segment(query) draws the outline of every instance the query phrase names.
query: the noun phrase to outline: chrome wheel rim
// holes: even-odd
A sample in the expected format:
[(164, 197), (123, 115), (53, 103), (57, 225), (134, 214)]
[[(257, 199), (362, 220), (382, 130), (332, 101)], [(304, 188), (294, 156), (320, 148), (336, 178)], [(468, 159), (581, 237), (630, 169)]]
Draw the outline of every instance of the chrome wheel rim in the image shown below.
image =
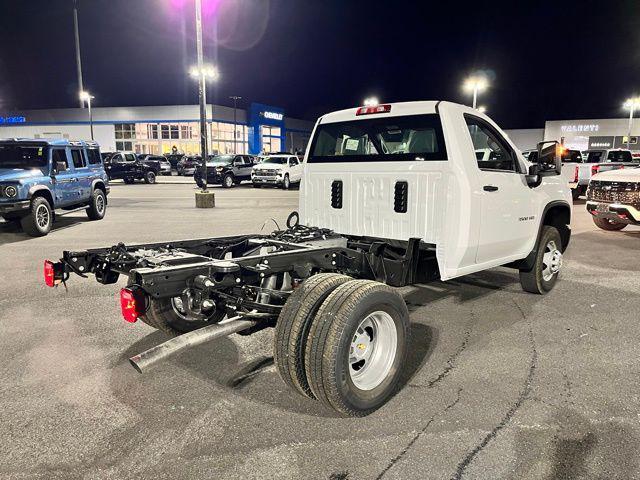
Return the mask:
[(551, 280), (553, 276), (559, 272), (562, 266), (563, 260), (563, 255), (557, 247), (556, 242), (552, 240), (547, 243), (543, 256), (542, 265), (542, 275), (544, 280), (547, 281)]
[(290, 181), (289, 177), (285, 177), (284, 180), (284, 185), (285, 189), (288, 189), (290, 185)]
[(96, 209), (98, 213), (102, 214), (104, 211), (105, 207), (105, 203), (104, 198), (103, 196), (99, 194), (96, 198)]
[(232, 177), (228, 176), (226, 177), (225, 178), (225, 184), (227, 187), (231, 187), (233, 185), (233, 181)]
[(372, 390), (381, 384), (387, 377), (393, 365), (396, 356), (398, 339), (395, 324), (392, 317), (385, 311), (375, 311), (367, 316), (358, 326), (352, 338), (349, 350), (349, 374), (354, 385), (361, 390)]
[(50, 213), (48, 208), (44, 205), (39, 205), (36, 210), (36, 220), (38, 227), (42, 229), (46, 228), (49, 224), (50, 220)]

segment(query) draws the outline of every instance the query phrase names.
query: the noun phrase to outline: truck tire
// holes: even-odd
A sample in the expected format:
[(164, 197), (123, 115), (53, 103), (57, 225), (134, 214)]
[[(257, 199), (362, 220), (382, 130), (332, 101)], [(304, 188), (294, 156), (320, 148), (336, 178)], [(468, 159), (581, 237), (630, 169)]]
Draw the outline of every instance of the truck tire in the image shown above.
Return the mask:
[(314, 318), (321, 305), (336, 287), (353, 279), (348, 276), (335, 273), (321, 273), (312, 276), (303, 282), (291, 295), (284, 306), (280, 314), (276, 325), (274, 339), (274, 362), (283, 381), (304, 396), (314, 398), (308, 383), (305, 371), (304, 357), (308, 333)]
[(144, 315), (139, 318), (148, 325), (172, 336), (175, 336), (195, 330), (211, 324), (220, 322), (225, 316), (225, 311), (215, 310), (211, 316), (204, 320), (190, 318), (180, 313), (174, 299), (169, 298), (167, 299), (151, 299), (149, 307)]
[(228, 173), (226, 174), (225, 174), (222, 180), (222, 186), (225, 188), (230, 188), (234, 186), (234, 177), (232, 174)]
[(152, 171), (148, 171), (144, 173), (144, 182), (147, 184), (155, 184), (156, 182), (156, 173)]
[(288, 174), (285, 174), (284, 178), (283, 179), (282, 187), (284, 190), (288, 190), (290, 188), (291, 182), (290, 184), (290, 179)]
[(323, 403), (345, 416), (365, 416), (382, 406), (394, 395), (399, 385), (403, 367), (406, 359), (409, 334), (409, 314), (404, 300), (396, 290), (384, 284), (368, 280), (352, 280), (337, 287), (325, 300), (314, 319), (307, 340), (305, 355), (305, 371), (313, 395)]
[(104, 218), (106, 212), (107, 206), (107, 201), (106, 196), (103, 190), (96, 188), (93, 192), (91, 202), (86, 210), (88, 218), (92, 220), (100, 220)]
[(559, 231), (554, 227), (545, 225), (543, 229), (537, 248), (537, 253), (534, 266), (531, 270), (520, 270), (520, 282), (523, 289), (528, 292), (538, 294), (544, 294), (550, 291), (554, 286), (557, 280), (559, 272), (562, 266), (562, 254), (560, 250), (562, 243)]
[(581, 193), (579, 189), (577, 188), (573, 188), (572, 190), (571, 188), (572, 198), (574, 201), (579, 199)]
[(611, 231), (618, 231), (623, 229), (628, 225), (620, 222), (616, 222), (607, 218), (603, 218), (594, 216), (593, 221), (597, 227), (604, 230)]
[(29, 212), (26, 216), (22, 217), (20, 221), (23, 231), (29, 235), (34, 237), (45, 236), (50, 232), (53, 221), (53, 212), (50, 204), (46, 198), (39, 196), (32, 199)]

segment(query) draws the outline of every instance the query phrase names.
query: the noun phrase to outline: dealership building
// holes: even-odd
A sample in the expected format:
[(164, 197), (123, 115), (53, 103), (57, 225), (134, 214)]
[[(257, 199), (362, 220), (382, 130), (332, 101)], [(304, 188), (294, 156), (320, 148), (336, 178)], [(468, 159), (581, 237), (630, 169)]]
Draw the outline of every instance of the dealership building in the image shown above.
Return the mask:
[[(100, 107), (92, 109), (94, 137), (104, 151), (131, 150), (138, 153), (164, 154), (176, 149), (179, 153), (194, 154), (200, 152), (199, 108), (196, 104), (171, 106), (119, 107)], [(282, 151), (304, 151), (313, 129), (313, 122), (286, 117), (282, 108), (253, 102), (247, 110), (237, 108), (234, 121), (234, 109), (226, 106), (208, 105), (208, 118), (209, 150), (213, 153), (244, 153), (255, 154)], [(590, 149), (627, 148), (628, 119), (590, 119), (586, 120), (555, 120), (546, 122), (544, 128), (505, 130), (513, 142), (522, 150), (535, 148), (538, 142), (545, 140), (557, 140), (568, 148), (582, 150)], [(71, 108), (0, 113), (0, 138), (65, 138), (74, 140), (91, 138), (88, 109)], [(640, 157), (640, 119), (635, 123), (630, 140), (630, 149)]]
[[(180, 105), (174, 106), (120, 107), (92, 107), (94, 138), (100, 145), (103, 151), (130, 150), (139, 153), (164, 154), (174, 150), (186, 154), (197, 154), (200, 150), (199, 105)], [(252, 102), (247, 110), (231, 108), (217, 105), (207, 105), (209, 148), (212, 153), (245, 153), (254, 154), (284, 151), (294, 152), (305, 149), (313, 127), (313, 122), (286, 117), (282, 108)], [(32, 110), (0, 114), (0, 138), (65, 138), (73, 140), (87, 139), (91, 137), (88, 110), (79, 108), (66, 109)]]
[[(544, 129), (506, 130), (507, 134), (518, 147), (523, 150), (535, 148), (538, 142), (556, 140), (568, 148), (578, 150), (627, 148), (628, 125), (629, 119), (589, 119), (585, 120), (562, 120), (546, 121)], [(640, 146), (637, 141), (640, 136), (640, 118), (633, 125), (628, 147), (636, 156), (640, 156)]]

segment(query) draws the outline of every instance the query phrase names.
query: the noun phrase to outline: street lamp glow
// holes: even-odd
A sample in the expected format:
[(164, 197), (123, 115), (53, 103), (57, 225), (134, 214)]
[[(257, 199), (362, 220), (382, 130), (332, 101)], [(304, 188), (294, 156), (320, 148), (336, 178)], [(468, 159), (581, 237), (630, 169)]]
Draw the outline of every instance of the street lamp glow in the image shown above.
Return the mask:
[(627, 145), (627, 149), (630, 149), (631, 137), (633, 122), (634, 114), (636, 110), (640, 109), (640, 97), (632, 97), (627, 99), (623, 105), (623, 108), (629, 110), (629, 121), (628, 126)]
[(379, 100), (375, 97), (369, 97), (364, 99), (364, 106), (374, 106), (379, 105)]
[(92, 113), (91, 102), (95, 97), (93, 96), (87, 91), (83, 90), (79, 92), (79, 97), (82, 102), (86, 102), (88, 109), (90, 128), (91, 139), (94, 140), (93, 117)]
[(477, 107), (477, 110), (481, 113), (486, 113), (486, 109), (487, 110), (485, 106), (481, 106)]
[(90, 93), (86, 91), (81, 91), (80, 93), (79, 91), (79, 96), (80, 100), (87, 102), (90, 102), (91, 99), (95, 98), (94, 96), (90, 95)]
[(472, 107), (476, 109), (477, 99), (478, 93), (485, 91), (488, 87), (488, 80), (483, 76), (476, 75), (467, 78), (464, 82), (462, 87), (464, 91), (473, 95)]
[(201, 71), (198, 66), (194, 66), (189, 69), (189, 74), (192, 78), (197, 79), (202, 75), (203, 75), (205, 79), (214, 80), (219, 77), (219, 73), (218, 69), (214, 66), (210, 64), (204, 64)]

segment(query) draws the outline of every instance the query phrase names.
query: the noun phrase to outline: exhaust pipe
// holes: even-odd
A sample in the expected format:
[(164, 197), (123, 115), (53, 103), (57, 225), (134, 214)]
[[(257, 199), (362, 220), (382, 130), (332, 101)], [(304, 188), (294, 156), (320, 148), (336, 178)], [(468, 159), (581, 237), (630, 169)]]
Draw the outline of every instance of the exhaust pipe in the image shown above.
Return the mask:
[(244, 320), (237, 316), (220, 323), (204, 327), (173, 338), (132, 357), (129, 360), (132, 366), (140, 373), (147, 370), (156, 363), (161, 360), (187, 348), (202, 344), (217, 338), (230, 335), (257, 325), (257, 321), (251, 320)]

